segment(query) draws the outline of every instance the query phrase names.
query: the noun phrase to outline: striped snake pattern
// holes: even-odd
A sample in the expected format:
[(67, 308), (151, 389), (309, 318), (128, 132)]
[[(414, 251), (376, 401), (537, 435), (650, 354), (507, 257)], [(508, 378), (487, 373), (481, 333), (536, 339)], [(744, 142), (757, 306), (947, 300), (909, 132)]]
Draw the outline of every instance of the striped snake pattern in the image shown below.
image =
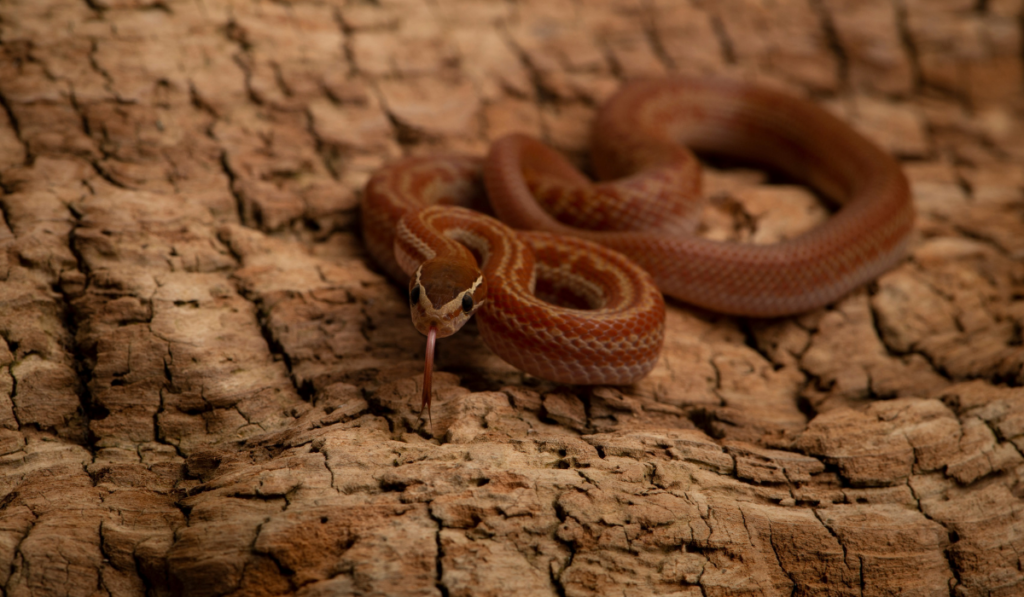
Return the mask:
[[(631, 384), (654, 367), (663, 340), (665, 311), (660, 292), (705, 309), (750, 318), (787, 316), (827, 305), (892, 267), (903, 257), (915, 216), (908, 185), (897, 161), (829, 113), (806, 101), (749, 84), (705, 79), (674, 78), (630, 81), (601, 108), (594, 122), (591, 159), (598, 183), (577, 171), (564, 156), (533, 139), (514, 134), (495, 141), (486, 159), (452, 155), (403, 159), (382, 169), (371, 178), (362, 199), (363, 234), (369, 254), (395, 279), (409, 282), (413, 322), (429, 339), (424, 389), (424, 406), (429, 406), (429, 375), (435, 338), (452, 334), (476, 312), (482, 337), (499, 356), (524, 371), (557, 382), (580, 384)], [(795, 238), (769, 246), (713, 241), (693, 235), (700, 204), (700, 170), (692, 150), (733, 157), (770, 167), (809, 185), (839, 207), (825, 223)], [(468, 208), (488, 210), (483, 187), (496, 219)]]

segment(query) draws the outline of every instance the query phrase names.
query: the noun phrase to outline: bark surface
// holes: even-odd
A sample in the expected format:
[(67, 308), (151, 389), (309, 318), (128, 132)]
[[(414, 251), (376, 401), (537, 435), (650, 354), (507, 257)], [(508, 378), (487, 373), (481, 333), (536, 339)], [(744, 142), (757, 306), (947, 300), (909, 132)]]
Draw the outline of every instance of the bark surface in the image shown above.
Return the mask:
[[(518, 0), (292, 0), (9, 0), (0, 4), (0, 586), (6, 596), (263, 595), (581, 596), (872, 595), (1012, 596), (1024, 594), (1024, 92), (1021, 0)], [(521, 374), (488, 351), (473, 327), (440, 345), (432, 431), (417, 414), (424, 342), (409, 322), (405, 293), (367, 261), (356, 226), (360, 188), (375, 169), (398, 156), (442, 151), (483, 152), (490, 141), (512, 130), (536, 135), (579, 159), (595, 107), (627, 77), (674, 72), (741, 77), (813, 98), (904, 160), (920, 215), (908, 258), (892, 271), (831, 307), (786, 320), (748, 322), (669, 304), (667, 345), (656, 371), (634, 387), (561, 387)], [(809, 191), (750, 169), (719, 164), (706, 174), (702, 235), (772, 243), (814, 225), (828, 213)]]

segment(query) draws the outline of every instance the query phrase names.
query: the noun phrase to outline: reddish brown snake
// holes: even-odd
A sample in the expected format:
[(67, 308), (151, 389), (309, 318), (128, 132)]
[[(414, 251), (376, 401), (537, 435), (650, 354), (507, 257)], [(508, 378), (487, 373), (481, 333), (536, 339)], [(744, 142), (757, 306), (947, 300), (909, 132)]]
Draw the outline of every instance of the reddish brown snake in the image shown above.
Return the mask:
[[(644, 376), (655, 365), (663, 336), (663, 304), (643, 268), (661, 291), (687, 303), (727, 314), (754, 317), (786, 316), (827, 305), (895, 265), (903, 256), (915, 216), (908, 185), (897, 161), (838, 119), (808, 101), (747, 84), (717, 80), (678, 78), (629, 81), (599, 110), (592, 129), (592, 165), (601, 183), (592, 183), (558, 153), (531, 139), (517, 134), (497, 140), (483, 163), (483, 177), (492, 209), (505, 224), (462, 207), (476, 199), (481, 165), (478, 159), (459, 156), (405, 159), (382, 169), (369, 181), (362, 203), (363, 231), (369, 252), (395, 278), (409, 281), (414, 323), (429, 338), (423, 402), (430, 406), (429, 376), (434, 339), (453, 333), (476, 311), (482, 337), (497, 354), (522, 370), (558, 382), (580, 384), (629, 384)], [(809, 185), (840, 207), (825, 223), (795, 238), (769, 246), (710, 241), (690, 234), (700, 186), (699, 164), (690, 149), (737, 158), (770, 167)], [(557, 306), (533, 296), (533, 278), (542, 297), (583, 308)], [(508, 227), (541, 232), (513, 232)]]

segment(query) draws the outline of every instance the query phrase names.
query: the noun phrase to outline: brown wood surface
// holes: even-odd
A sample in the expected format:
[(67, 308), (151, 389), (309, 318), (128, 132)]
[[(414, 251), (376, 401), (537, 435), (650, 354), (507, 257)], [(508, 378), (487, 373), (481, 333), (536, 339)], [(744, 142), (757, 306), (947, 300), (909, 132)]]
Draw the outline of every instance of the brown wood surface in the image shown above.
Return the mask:
[[(255, 595), (585, 596), (870, 595), (1024, 596), (1024, 195), (1024, 81), (1020, 0), (291, 0), (3, 0), (0, 5), (0, 586), (6, 596)], [(390, 158), (437, 151), (483, 152), (490, 141), (511, 130), (532, 133), (577, 157), (583, 153), (594, 108), (630, 75), (701, 72), (748, 79), (815, 99), (904, 160), (920, 215), (909, 256), (898, 268), (833, 306), (793, 319), (755, 323), (669, 305), (667, 347), (655, 372), (632, 388), (557, 387), (513, 370), (484, 347), (473, 327), (441, 345), (433, 434), (417, 414), (423, 340), (410, 325), (403, 291), (367, 263), (356, 226), (358, 197), (369, 174)], [(806, 189), (723, 164), (709, 171), (702, 235), (769, 243), (813, 225), (828, 213)]]

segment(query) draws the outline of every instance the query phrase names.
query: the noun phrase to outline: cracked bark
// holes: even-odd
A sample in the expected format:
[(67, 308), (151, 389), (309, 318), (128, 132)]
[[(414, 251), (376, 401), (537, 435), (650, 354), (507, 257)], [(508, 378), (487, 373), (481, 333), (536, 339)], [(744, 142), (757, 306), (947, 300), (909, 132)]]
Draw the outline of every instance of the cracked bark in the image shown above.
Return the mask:
[[(1020, 2), (777, 0), (498, 3), (473, 0), (392, 3), (81, 0), (24, 0), (0, 5), (0, 510), (0, 585), (6, 595), (701, 595), (1015, 595), (1024, 592), (1018, 554), (1024, 551), (1023, 222), (1024, 154)], [(417, 413), (423, 341), (409, 323), (404, 294), (368, 262), (358, 239), (356, 201), (370, 172), (399, 155), (443, 151), (479, 152), (504, 132), (529, 131), (580, 160), (594, 107), (626, 77), (675, 72), (743, 77), (815, 99), (904, 160), (920, 216), (907, 261), (831, 307), (786, 320), (745, 322), (670, 304), (665, 353), (651, 376), (629, 388), (558, 387), (517, 372), (488, 351), (472, 326), (440, 347), (433, 437)], [(702, 235), (765, 244), (799, 233), (828, 215), (811, 192), (743, 167), (711, 167)]]

